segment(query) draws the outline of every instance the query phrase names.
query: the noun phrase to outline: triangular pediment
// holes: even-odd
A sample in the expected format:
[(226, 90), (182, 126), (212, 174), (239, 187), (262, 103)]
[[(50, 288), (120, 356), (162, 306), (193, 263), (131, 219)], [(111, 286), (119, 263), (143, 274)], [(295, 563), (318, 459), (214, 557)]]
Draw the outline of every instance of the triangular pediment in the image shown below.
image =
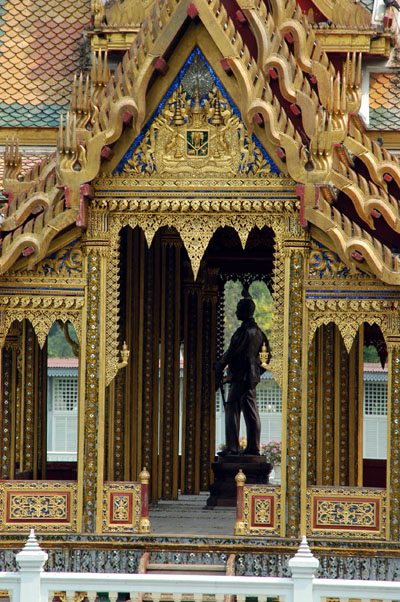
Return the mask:
[(279, 173), (279, 169), (253, 133), (248, 132), (241, 118), (239, 110), (223, 86), (200, 50), (195, 47), (156, 110), (125, 154), (112, 174), (117, 175), (167, 176), (206, 177), (257, 177), (270, 176)]

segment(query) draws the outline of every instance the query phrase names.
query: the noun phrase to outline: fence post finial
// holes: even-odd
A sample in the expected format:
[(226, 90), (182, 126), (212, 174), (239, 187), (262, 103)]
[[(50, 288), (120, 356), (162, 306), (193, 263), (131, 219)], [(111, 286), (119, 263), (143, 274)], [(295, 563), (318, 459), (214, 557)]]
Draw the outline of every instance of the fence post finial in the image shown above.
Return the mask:
[(293, 602), (304, 602), (304, 600), (313, 600), (313, 580), (315, 573), (319, 566), (319, 560), (315, 557), (313, 555), (308, 545), (307, 538), (303, 536), (301, 543), (294, 557), (290, 559), (288, 564), (290, 569), (293, 583)]
[(33, 529), (32, 528), (24, 548), (20, 552), (16, 554), (16, 560), (19, 568), (20, 582), (20, 600), (28, 600), (37, 601), (41, 600), (41, 575), (44, 565), (48, 558), (48, 554), (40, 548)]

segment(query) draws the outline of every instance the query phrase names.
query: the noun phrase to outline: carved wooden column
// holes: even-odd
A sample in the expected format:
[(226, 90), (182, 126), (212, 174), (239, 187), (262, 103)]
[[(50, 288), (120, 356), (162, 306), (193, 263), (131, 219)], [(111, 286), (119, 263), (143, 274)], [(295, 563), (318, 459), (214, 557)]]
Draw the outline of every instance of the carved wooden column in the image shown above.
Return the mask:
[(283, 405), (283, 418), (286, 422), (287, 428), (282, 430), (283, 471), (281, 488), (286, 507), (287, 521), (281, 527), (281, 536), (298, 538), (300, 531), (300, 519), (305, 517), (307, 478), (307, 366), (308, 359), (307, 326), (307, 316), (303, 301), (303, 285), (304, 275), (308, 273), (308, 258), (309, 244), (306, 234), (293, 219), (287, 226), (288, 231), (285, 237), (285, 283), (283, 373), (282, 399)]
[(5, 339), (5, 344), (1, 351), (1, 393), (2, 405), (0, 413), (0, 427), (2, 435), (0, 452), (1, 454), (1, 465), (0, 478), (5, 479), (15, 479), (16, 430), (17, 400), (17, 381), (18, 377), (17, 370), (18, 351), (20, 331), (19, 325), (15, 325), (11, 327)]
[(211, 464), (214, 458), (215, 444), (215, 372), (213, 368), (216, 358), (217, 337), (216, 332), (216, 315), (218, 295), (218, 276), (219, 270), (215, 268), (207, 268), (205, 275), (205, 281), (203, 293), (202, 310), (201, 368), (201, 415), (200, 430), (201, 434), (200, 441), (200, 490), (208, 491), (212, 475)]
[(334, 417), (335, 395), (335, 324), (331, 323), (319, 328), (317, 335), (317, 355), (318, 359), (317, 370), (318, 377), (317, 384), (317, 444), (316, 448), (317, 458), (317, 485), (333, 485), (334, 445)]
[(198, 494), (200, 490), (200, 425), (201, 403), (201, 359), (202, 307), (202, 283), (198, 280), (194, 282), (190, 266), (185, 266), (185, 280), (183, 290), (184, 299), (183, 316), (184, 358), (183, 389), (182, 434), (182, 464), (181, 487), (183, 494)]
[[(308, 420), (308, 450), (310, 461), (308, 469), (308, 484), (342, 486), (362, 484), (358, 479), (360, 462), (362, 465), (362, 449), (360, 458), (359, 442), (360, 438), (359, 427), (359, 399), (362, 392), (362, 344), (359, 333), (355, 339), (349, 355), (337, 326), (332, 322), (327, 325), (323, 325), (317, 330), (309, 356), (308, 381), (308, 397), (309, 401)], [(314, 465), (311, 458), (315, 458), (315, 480), (312, 476)], [(313, 449), (313, 436), (315, 445)]]
[(90, 217), (90, 225), (84, 245), (85, 272), (87, 276), (87, 293), (86, 314), (84, 320), (79, 378), (80, 382), (80, 398), (78, 428), (79, 437), (78, 442), (78, 531), (91, 532), (100, 532), (102, 527), (103, 492), (105, 453), (105, 396), (106, 390), (105, 381), (106, 313), (106, 298), (107, 292), (106, 279), (107, 257), (107, 236), (108, 224), (106, 216), (93, 211)]
[(159, 419), (161, 427), (159, 445), (158, 488), (162, 499), (176, 499), (178, 494), (179, 430), (179, 400), (180, 378), (180, 286), (181, 276), (180, 272), (182, 240), (175, 232), (163, 231), (161, 235), (161, 333), (160, 392), (160, 414)]
[(34, 329), (29, 320), (24, 320), (22, 327), (21, 379), (20, 384), (21, 396), (20, 417), (18, 426), (20, 430), (19, 437), (19, 471), (26, 478), (37, 479), (41, 477), (45, 466), (45, 445), (43, 437), (46, 430), (46, 418), (47, 414), (46, 399), (47, 385), (45, 385), (45, 375), (47, 375), (47, 358), (46, 347), (40, 349)]
[(160, 315), (160, 236), (156, 234), (149, 249), (145, 243), (143, 234), (140, 233), (141, 251), (143, 255), (142, 269), (144, 273), (140, 280), (140, 315), (138, 335), (139, 340), (138, 359), (139, 363), (138, 370), (138, 403), (140, 410), (138, 415), (137, 428), (138, 454), (136, 460), (136, 473), (138, 477), (144, 465), (150, 473), (151, 498), (155, 501), (159, 496), (157, 485), (158, 471), (158, 431), (159, 363)]
[(316, 354), (316, 337), (314, 336), (313, 340), (308, 352), (307, 379), (307, 396), (308, 400), (307, 407), (307, 485), (311, 486), (316, 484), (316, 466), (317, 462), (316, 443), (316, 415), (317, 411), (316, 398), (317, 387), (316, 376), (317, 369)]
[(386, 338), (388, 349), (388, 416), (389, 429), (387, 461), (387, 488), (389, 519), (389, 528), (387, 533), (388, 539), (395, 541), (399, 541), (400, 537), (400, 335), (392, 335)]

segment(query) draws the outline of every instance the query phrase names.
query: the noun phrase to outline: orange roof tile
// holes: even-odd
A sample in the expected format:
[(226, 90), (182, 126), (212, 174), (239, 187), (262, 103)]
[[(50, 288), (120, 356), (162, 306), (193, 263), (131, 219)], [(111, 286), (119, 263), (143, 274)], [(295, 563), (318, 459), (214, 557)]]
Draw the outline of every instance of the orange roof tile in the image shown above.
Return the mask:
[(369, 101), (370, 115), (370, 125), (371, 129), (393, 130), (400, 128), (400, 77), (398, 73), (394, 72), (388, 72), (384, 73), (370, 73), (370, 80)]
[(30, 112), (31, 125), (57, 125), (59, 111), (68, 104), (71, 87), (70, 83), (79, 66), (79, 44), (84, 28), (89, 25), (90, 15), (90, 0), (0, 0), (1, 19), (0, 24), (0, 125), (26, 125), (18, 120), (19, 115), (23, 116), (24, 110), (18, 110), (18, 105), (28, 107), (43, 106), (43, 110)]

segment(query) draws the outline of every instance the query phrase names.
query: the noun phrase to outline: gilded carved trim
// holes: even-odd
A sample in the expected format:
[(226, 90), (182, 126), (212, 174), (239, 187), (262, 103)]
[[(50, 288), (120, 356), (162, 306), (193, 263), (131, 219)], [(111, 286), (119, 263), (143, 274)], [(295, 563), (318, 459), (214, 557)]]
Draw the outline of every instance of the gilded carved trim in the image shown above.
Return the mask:
[(76, 498), (76, 483), (71, 482), (43, 481), (2, 481), (0, 485), (0, 531), (5, 532), (25, 532), (33, 526), (41, 532), (76, 532), (77, 509)]
[(141, 503), (141, 484), (132, 482), (105, 482), (103, 492), (103, 506), (102, 529), (102, 533), (140, 533), (140, 524), (142, 504)]
[[(338, 327), (347, 351), (349, 354), (360, 327), (365, 323), (374, 324), (379, 325), (385, 338), (389, 331), (389, 318), (388, 311), (392, 310), (392, 302), (381, 300), (368, 301), (363, 300), (346, 298), (348, 299), (330, 299), (306, 300), (306, 305), (309, 310), (309, 329), (308, 336), (310, 345), (317, 328), (332, 322)], [(373, 311), (365, 311), (365, 307), (373, 309)]]
[(248, 536), (269, 536), (274, 535), (279, 536), (280, 531), (281, 513), (281, 494), (279, 486), (259, 485), (245, 485), (243, 488), (243, 519), (244, 531), (242, 534)]
[(349, 539), (384, 539), (386, 526), (386, 491), (366, 488), (336, 487), (315, 487), (307, 489), (307, 535), (317, 537), (345, 537)]
[(119, 352), (119, 338), (118, 334), (119, 320), (119, 279), (120, 275), (119, 270), (120, 257), (119, 259), (120, 239), (119, 235), (112, 238), (111, 244), (109, 249), (107, 265), (107, 293), (106, 302), (107, 324), (106, 351), (106, 385), (108, 386), (118, 372)]
[[(19, 300), (20, 308), (7, 308), (3, 309), (2, 318), (2, 336), (0, 339), (0, 345), (4, 343), (5, 337), (11, 325), (15, 321), (21, 322), (25, 319), (29, 321), (32, 325), (38, 340), (40, 347), (43, 348), (50, 330), (54, 322), (59, 320), (65, 323), (69, 321), (74, 327), (78, 340), (81, 341), (82, 330), (81, 319), (82, 315), (81, 310), (84, 302), (83, 298), (67, 299), (58, 297), (54, 299), (45, 297), (41, 298), (27, 297), (23, 299), (12, 298), (12, 306)], [(74, 309), (65, 308), (71, 303)], [(25, 301), (28, 309), (21, 307)], [(0, 311), (2, 308), (3, 298), (0, 303)], [(33, 309), (36, 304), (38, 309)]]

